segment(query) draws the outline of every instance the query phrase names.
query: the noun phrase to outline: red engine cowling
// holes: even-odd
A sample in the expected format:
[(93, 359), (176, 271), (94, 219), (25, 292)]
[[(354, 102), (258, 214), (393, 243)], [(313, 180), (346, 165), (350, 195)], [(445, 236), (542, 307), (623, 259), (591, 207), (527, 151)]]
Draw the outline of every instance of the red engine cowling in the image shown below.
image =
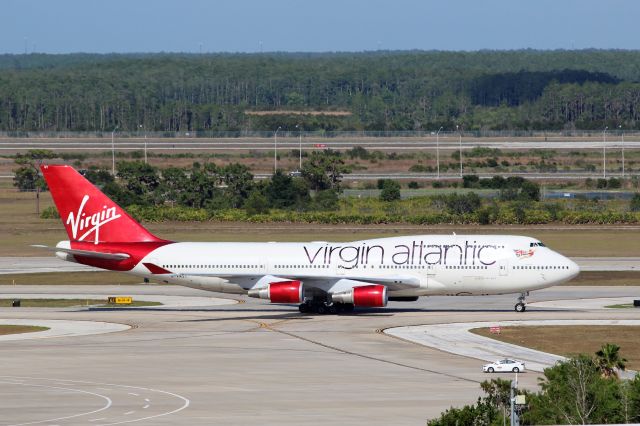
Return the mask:
[(304, 294), (302, 282), (295, 280), (285, 281), (271, 283), (263, 288), (249, 290), (248, 295), (251, 297), (255, 297), (264, 299), (268, 299), (273, 303), (300, 303), (304, 301)]
[(359, 307), (382, 307), (386, 306), (388, 299), (386, 286), (380, 285), (366, 285), (352, 288), (353, 289), (347, 291), (333, 294), (332, 297), (333, 302), (352, 304)]

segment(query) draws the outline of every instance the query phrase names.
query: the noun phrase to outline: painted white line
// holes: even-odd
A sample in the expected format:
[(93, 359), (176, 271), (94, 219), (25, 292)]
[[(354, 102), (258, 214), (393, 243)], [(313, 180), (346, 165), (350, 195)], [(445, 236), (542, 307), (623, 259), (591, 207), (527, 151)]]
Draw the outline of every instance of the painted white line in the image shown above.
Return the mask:
[(134, 396), (139, 396), (139, 394), (131, 392), (130, 392), (127, 394)]
[[(151, 392), (155, 392), (174, 397), (182, 401), (182, 405), (176, 409), (166, 412), (134, 419), (102, 424), (105, 426), (130, 423), (162, 417), (174, 414), (184, 410), (190, 406), (191, 401), (187, 398), (178, 394), (167, 391), (150, 388), (116, 384), (74, 380), (60, 379), (55, 379), (39, 377), (9, 376), (0, 376), (0, 378), (5, 378), (13, 380), (38, 380), (59, 382), (64, 383), (90, 385), (98, 385), (116, 387)], [(108, 406), (94, 412), (101, 411), (111, 406), (111, 399)], [(93, 412), (83, 414), (81, 415), (92, 414)], [(36, 423), (24, 423), (23, 425)], [(59, 419), (50, 419), (54, 421)], [(9, 425), (12, 426), (20, 426), (18, 425)]]
[(102, 408), (95, 410), (67, 416), (30, 422), (13, 424), (9, 426), (22, 426), (46, 423), (53, 421), (64, 420), (70, 419), (97, 413), (107, 409), (112, 406), (112, 400), (106, 396), (97, 393), (76, 389), (64, 387), (56, 386), (50, 386), (34, 384), (24, 384), (19, 384), (24, 386), (44, 388), (58, 390), (68, 391), (86, 394), (96, 396), (102, 398), (106, 400), (106, 404)]
[(146, 403), (150, 402), (150, 399), (148, 398), (143, 399), (146, 401), (144, 402), (148, 402)]
[(136, 410), (130, 411), (129, 411), (123, 414), (126, 416), (126, 415), (130, 415), (136, 412), (135, 411)]
[(142, 407), (143, 409), (147, 409), (150, 405), (151, 404), (147, 404)]
[(89, 419), (89, 422), (94, 422), (106, 419), (106, 417), (103, 417), (99, 418)]

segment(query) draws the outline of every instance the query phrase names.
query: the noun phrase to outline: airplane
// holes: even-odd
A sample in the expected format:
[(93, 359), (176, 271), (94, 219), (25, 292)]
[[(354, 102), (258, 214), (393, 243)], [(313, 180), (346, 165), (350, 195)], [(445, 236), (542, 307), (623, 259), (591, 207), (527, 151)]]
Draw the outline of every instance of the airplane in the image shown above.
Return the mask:
[(526, 311), (525, 298), (531, 291), (557, 285), (573, 278), (579, 273), (578, 264), (549, 248), (537, 239), (524, 236), (492, 235), (422, 235), (381, 238), (349, 242), (314, 241), (305, 243), (275, 242), (236, 243), (222, 242), (175, 242), (158, 238), (146, 229), (74, 169), (67, 165), (42, 165), (41, 169), (70, 240), (59, 242), (56, 247), (36, 246), (51, 250), (61, 259), (112, 271), (120, 271), (158, 282), (223, 293), (242, 294), (276, 303), (299, 304), (300, 313), (329, 313), (351, 312), (358, 307), (385, 307), (389, 301), (416, 301), (419, 297), (437, 295), (462, 295), (473, 296), (520, 293), (514, 309), (518, 312)]

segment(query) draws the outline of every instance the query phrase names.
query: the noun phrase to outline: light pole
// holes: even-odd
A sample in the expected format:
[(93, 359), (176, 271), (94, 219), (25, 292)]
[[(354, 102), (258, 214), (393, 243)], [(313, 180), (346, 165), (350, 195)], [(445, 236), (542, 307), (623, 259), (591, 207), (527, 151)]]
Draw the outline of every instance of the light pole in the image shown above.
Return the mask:
[[(462, 147), (461, 134), (461, 130), (457, 133), (459, 133), (459, 148), (460, 168), (460, 176), (462, 179), (463, 175), (463, 162)], [(460, 129), (459, 128), (459, 127), (460, 126), (456, 125), (456, 130)]]
[(298, 171), (301, 171), (302, 169), (302, 143), (301, 145), (302, 139), (302, 128), (300, 124), (299, 124), (295, 127), (299, 129), (299, 166)]
[(439, 158), (439, 134), (442, 129), (443, 131), (443, 127), (441, 126), (437, 132), (436, 135), (436, 150), (437, 170), (437, 178), (439, 181), (440, 177), (440, 173)]
[(606, 133), (608, 129), (608, 126), (606, 126), (603, 131), (603, 179), (606, 179)]
[(277, 135), (278, 131), (282, 128), (281, 127), (280, 125), (275, 132), (274, 137), (274, 175), (277, 171)]
[(118, 128), (118, 126), (116, 126), (111, 133), (112, 151), (112, 174), (115, 178), (115, 152), (114, 139), (114, 135)]
[(146, 129), (142, 126), (144, 125), (140, 124), (139, 127), (144, 133), (144, 159), (146, 165), (147, 163), (147, 144)]
[(622, 147), (621, 145), (622, 153), (622, 177), (624, 180), (625, 174), (625, 158), (624, 139), (624, 131), (622, 127), (622, 125), (620, 125), (618, 126), (621, 132), (621, 141)]

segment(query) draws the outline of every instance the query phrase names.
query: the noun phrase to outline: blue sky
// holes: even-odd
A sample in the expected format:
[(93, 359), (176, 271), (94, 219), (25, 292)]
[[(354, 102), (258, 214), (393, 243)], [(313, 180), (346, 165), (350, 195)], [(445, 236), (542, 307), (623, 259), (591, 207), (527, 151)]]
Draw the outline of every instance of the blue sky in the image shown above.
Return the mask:
[(532, 48), (541, 49), (603, 48), (640, 49), (640, 40), (635, 30), (640, 13), (640, 2), (635, 0), (443, 0), (439, 1), (423, 0), (318, 0), (314, 1), (274, 0), (170, 0), (1, 0), (0, 53), (42, 52), (47, 53), (92, 52), (100, 53), (117, 52), (259, 52), (261, 48), (265, 51), (361, 51), (383, 49), (463, 50)]

